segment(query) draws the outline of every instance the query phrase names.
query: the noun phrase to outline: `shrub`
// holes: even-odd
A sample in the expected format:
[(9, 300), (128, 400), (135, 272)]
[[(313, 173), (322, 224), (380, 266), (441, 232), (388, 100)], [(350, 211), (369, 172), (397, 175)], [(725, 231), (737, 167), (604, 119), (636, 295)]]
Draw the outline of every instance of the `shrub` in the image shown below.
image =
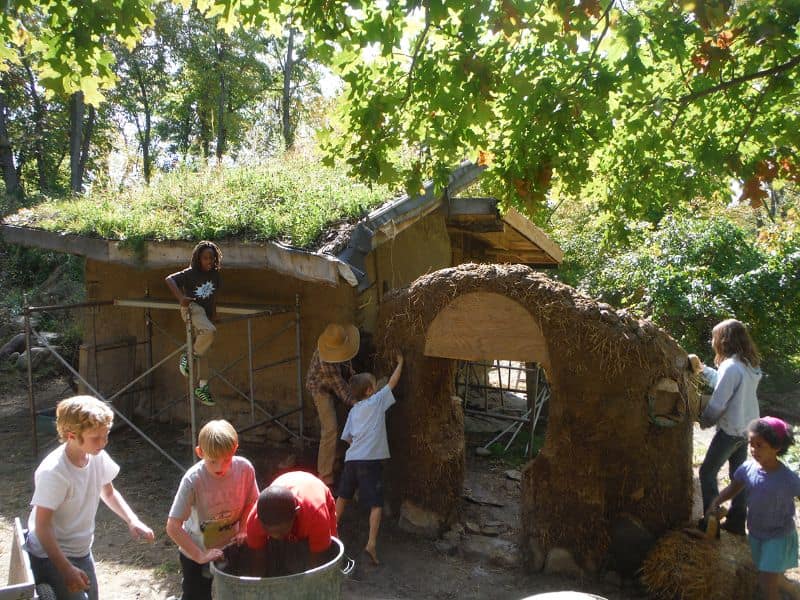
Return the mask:
[(593, 296), (651, 319), (670, 333), (689, 351), (699, 354), (709, 363), (713, 357), (709, 342), (711, 329), (717, 322), (730, 317), (738, 318), (747, 325), (764, 358), (764, 369), (778, 386), (796, 377), (800, 348), (800, 337), (794, 334), (800, 327), (800, 236), (792, 231), (767, 244), (745, 227), (722, 216), (699, 218), (687, 214), (663, 218), (658, 228), (648, 225), (630, 226), (626, 242), (615, 247), (604, 238), (602, 224), (561, 233), (567, 256), (561, 278)]

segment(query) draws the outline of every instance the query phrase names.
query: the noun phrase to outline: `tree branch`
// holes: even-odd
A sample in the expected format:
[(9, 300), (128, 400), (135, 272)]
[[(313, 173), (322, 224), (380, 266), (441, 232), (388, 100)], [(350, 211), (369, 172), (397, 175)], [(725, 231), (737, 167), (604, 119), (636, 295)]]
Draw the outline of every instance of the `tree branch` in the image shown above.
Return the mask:
[(706, 96), (738, 85), (753, 80), (776, 75), (789, 70), (800, 64), (800, 55), (799, 55), (786, 62), (770, 69), (755, 72), (728, 80), (704, 90), (699, 91), (688, 94), (678, 99), (678, 103), (685, 104), (697, 100)]

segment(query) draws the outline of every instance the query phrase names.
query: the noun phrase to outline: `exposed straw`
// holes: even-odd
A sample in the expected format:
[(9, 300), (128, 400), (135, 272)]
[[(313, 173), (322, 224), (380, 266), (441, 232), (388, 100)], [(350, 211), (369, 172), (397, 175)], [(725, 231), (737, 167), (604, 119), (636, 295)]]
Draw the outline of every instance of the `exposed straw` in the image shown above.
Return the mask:
[(720, 540), (694, 537), (683, 531), (672, 531), (661, 538), (643, 563), (641, 580), (654, 598), (665, 600), (751, 600), (756, 584), (756, 572), (753, 566), (747, 543), (736, 536), (723, 533)]

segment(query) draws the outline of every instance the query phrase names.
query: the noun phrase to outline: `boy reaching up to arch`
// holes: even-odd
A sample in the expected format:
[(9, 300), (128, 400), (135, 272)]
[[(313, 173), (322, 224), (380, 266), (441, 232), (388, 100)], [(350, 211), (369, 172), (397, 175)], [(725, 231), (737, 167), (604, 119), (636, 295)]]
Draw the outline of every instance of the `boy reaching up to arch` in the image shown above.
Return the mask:
[(340, 520), (348, 502), (354, 497), (355, 489), (359, 488), (360, 500), (370, 505), (369, 536), (365, 550), (375, 565), (379, 564), (376, 549), (376, 543), (384, 505), (382, 473), (384, 460), (390, 458), (385, 418), (385, 412), (396, 402), (392, 392), (399, 380), (403, 365), (403, 355), (396, 353), (397, 364), (386, 385), (378, 391), (375, 376), (370, 373), (360, 373), (353, 376), (350, 381), (351, 393), (356, 402), (349, 412), (341, 439), (350, 444), (345, 456), (345, 464), (340, 483), (336, 503), (337, 521)]

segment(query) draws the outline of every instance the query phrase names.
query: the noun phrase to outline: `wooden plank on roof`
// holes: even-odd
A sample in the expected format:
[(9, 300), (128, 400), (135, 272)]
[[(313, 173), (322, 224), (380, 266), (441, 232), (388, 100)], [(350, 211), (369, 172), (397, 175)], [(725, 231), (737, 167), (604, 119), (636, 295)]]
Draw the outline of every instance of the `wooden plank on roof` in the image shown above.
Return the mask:
[(563, 260), (563, 250), (539, 228), (523, 215), (513, 208), (509, 208), (503, 217), (504, 221), (538, 246), (553, 258), (554, 262), (561, 263)]
[(483, 215), (493, 218), (497, 218), (497, 199), (482, 197), (458, 197), (449, 199), (448, 217), (455, 217), (463, 215)]
[(104, 240), (71, 234), (61, 234), (33, 228), (4, 224), (0, 228), (4, 241), (9, 243), (83, 256), (100, 261), (108, 261), (108, 242)]
[[(195, 243), (182, 241), (146, 242), (142, 253), (113, 240), (106, 240), (71, 234), (64, 234), (38, 229), (2, 224), (0, 231), (5, 242), (82, 256), (101, 262), (148, 268), (172, 268), (187, 264)], [(274, 242), (254, 243), (224, 241), (219, 243), (224, 255), (224, 265), (229, 268), (258, 269), (270, 269), (303, 280), (337, 286), (340, 280), (339, 260), (334, 257), (291, 248)]]

